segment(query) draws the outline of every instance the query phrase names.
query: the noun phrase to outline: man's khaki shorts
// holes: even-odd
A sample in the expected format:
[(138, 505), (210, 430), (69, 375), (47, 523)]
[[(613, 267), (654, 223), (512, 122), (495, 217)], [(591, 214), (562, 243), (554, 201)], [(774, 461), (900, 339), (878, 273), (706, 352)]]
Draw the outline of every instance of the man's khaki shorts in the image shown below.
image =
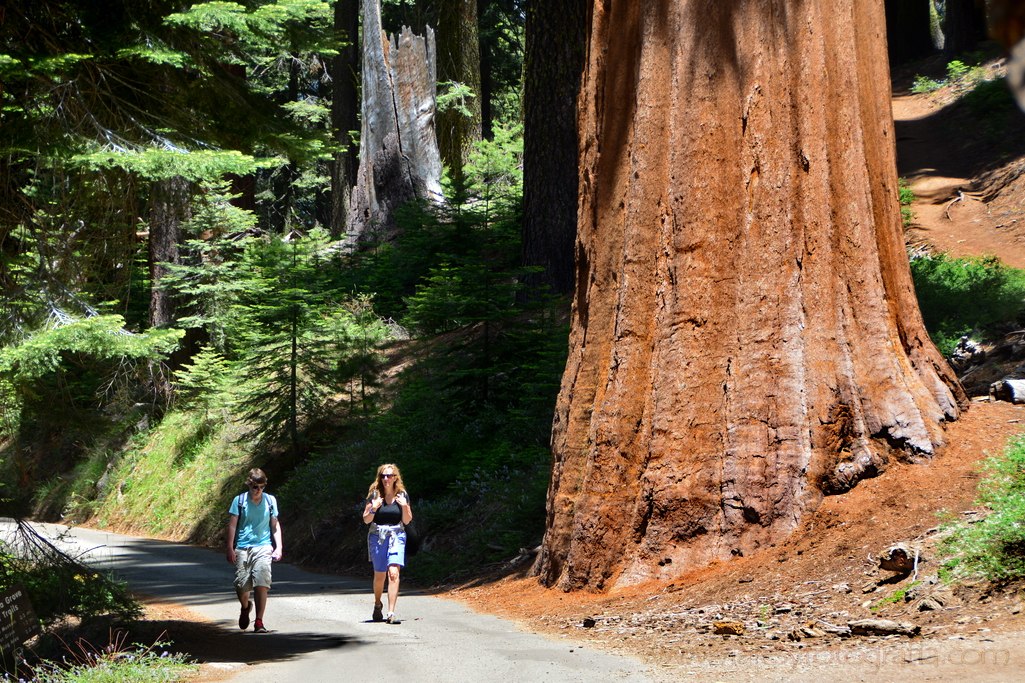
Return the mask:
[(244, 592), (249, 592), (255, 587), (271, 587), (272, 546), (266, 545), (248, 548), (236, 548), (236, 574), (234, 583), (237, 590)]

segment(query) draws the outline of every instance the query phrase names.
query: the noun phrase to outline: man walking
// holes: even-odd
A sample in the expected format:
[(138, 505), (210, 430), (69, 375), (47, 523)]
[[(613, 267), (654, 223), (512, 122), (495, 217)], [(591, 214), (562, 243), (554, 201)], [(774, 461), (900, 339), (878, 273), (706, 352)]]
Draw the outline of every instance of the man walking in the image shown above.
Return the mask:
[(280, 559), (282, 555), (282, 530), (278, 520), (278, 505), (275, 497), (264, 491), (268, 479), (260, 468), (252, 468), (247, 479), (247, 491), (235, 496), (230, 506), (227, 527), (227, 560), (235, 565), (236, 573), (234, 582), (241, 609), (238, 622), (240, 629), (245, 630), (249, 627), (252, 606), (249, 593), (255, 593), (256, 613), (254, 632), (267, 633), (263, 620), (271, 583), (271, 563)]

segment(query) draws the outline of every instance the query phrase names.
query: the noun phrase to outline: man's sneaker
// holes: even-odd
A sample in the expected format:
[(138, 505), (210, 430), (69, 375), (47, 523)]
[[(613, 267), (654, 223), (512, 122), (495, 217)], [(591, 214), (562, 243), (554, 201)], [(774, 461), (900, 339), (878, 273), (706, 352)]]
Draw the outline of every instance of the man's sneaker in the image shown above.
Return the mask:
[(389, 624), (398, 624), (399, 620), (395, 616), (393, 612), (389, 612), (384, 620)]
[(239, 628), (242, 630), (246, 630), (250, 623), (250, 613), (252, 610), (252, 602), (250, 602), (247, 607), (241, 609), (241, 610), (238, 622)]
[(372, 621), (377, 622), (384, 621), (383, 608), (383, 603), (375, 603), (372, 616)]
[(254, 626), (254, 633), (267, 633), (268, 629), (264, 625), (263, 621), (260, 619), (256, 619)]

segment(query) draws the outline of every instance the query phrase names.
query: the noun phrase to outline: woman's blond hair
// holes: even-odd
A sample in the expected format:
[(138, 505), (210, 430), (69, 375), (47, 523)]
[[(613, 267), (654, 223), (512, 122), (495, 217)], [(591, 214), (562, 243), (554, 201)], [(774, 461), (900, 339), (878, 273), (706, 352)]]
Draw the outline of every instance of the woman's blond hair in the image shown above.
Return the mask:
[(384, 492), (381, 483), (381, 475), (387, 469), (392, 469), (395, 475), (395, 490), (396, 494), (406, 492), (401, 473), (399, 469), (396, 465), (389, 463), (378, 466), (376, 475), (368, 490), (368, 497), (373, 498), (375, 493), (383, 498)]

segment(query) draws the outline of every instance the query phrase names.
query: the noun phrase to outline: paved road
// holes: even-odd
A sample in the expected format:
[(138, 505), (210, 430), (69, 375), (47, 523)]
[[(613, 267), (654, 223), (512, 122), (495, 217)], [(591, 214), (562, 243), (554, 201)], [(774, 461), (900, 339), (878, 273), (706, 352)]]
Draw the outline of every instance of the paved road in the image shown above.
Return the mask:
[[(369, 577), (359, 579), (310, 573), (285, 563), (275, 564), (275, 581), (266, 618), (269, 635), (237, 632), (238, 606), (230, 586), (232, 569), (221, 554), (210, 550), (75, 527), (63, 542), (72, 556), (79, 556), (127, 581), (134, 591), (178, 603), (244, 638), (262, 638), (266, 643), (266, 662), (241, 668), (230, 681), (268, 680), (278, 683), (310, 683), (363, 680), (377, 677), (385, 666), (393, 679), (408, 681), (468, 682), (495, 681), (510, 683), (543, 680), (565, 682), (650, 681), (656, 677), (636, 659), (596, 651), (591, 645), (527, 633), (511, 622), (471, 611), (460, 603), (405, 590), (399, 599), (400, 626), (370, 622)], [(38, 531), (55, 537), (64, 527), (37, 525)]]

